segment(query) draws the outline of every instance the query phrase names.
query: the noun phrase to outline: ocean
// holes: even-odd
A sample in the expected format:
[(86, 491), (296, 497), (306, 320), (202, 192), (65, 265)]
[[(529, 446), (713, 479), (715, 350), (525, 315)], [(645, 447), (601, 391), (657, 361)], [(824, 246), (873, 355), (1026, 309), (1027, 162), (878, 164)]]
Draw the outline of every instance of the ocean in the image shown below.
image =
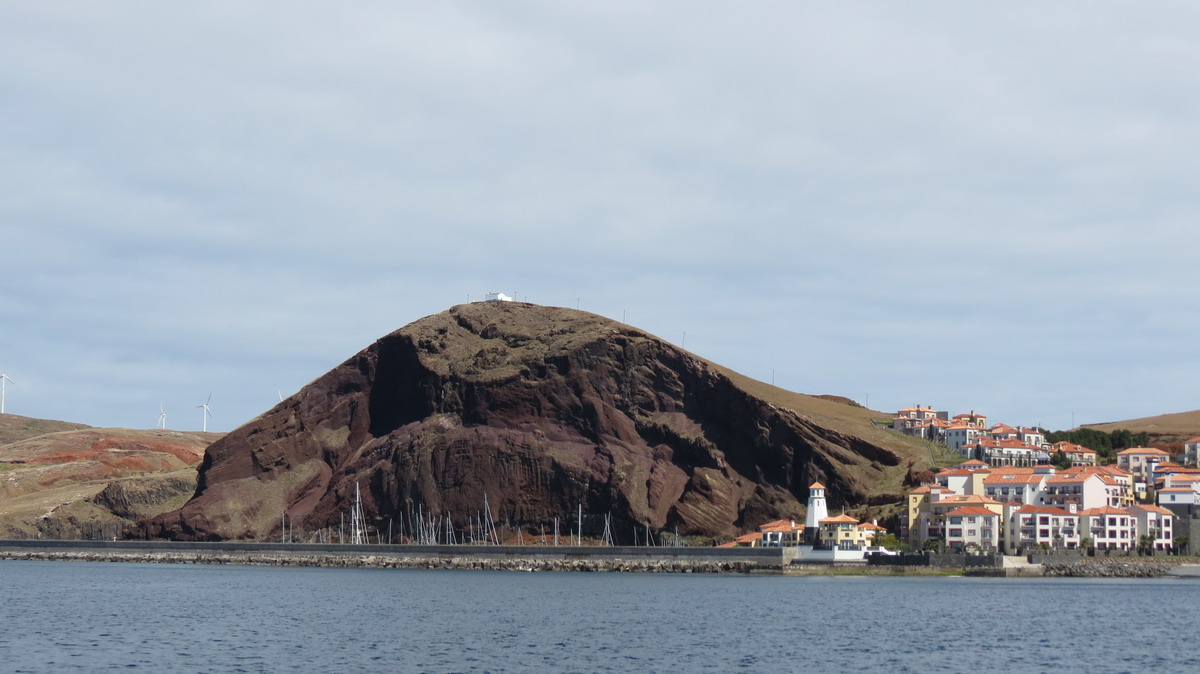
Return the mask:
[(65, 562), (0, 561), (0, 672), (124, 671), (181, 672), (840, 672), (1200, 672), (1200, 656), (1189, 643), (1200, 628), (1200, 581), (1172, 579), (1003, 579), (944, 577), (886, 577), (422, 571)]

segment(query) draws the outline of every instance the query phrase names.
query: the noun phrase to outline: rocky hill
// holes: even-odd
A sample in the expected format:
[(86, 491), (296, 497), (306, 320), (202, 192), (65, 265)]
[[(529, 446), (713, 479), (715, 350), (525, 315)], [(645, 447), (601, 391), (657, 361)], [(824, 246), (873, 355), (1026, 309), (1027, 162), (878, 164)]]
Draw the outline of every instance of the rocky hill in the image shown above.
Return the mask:
[(532, 529), (562, 518), (564, 532), (581, 504), (587, 515), (585, 534), (599, 535), (599, 520), (610, 513), (615, 529), (627, 532), (634, 527), (710, 536), (725, 535), (775, 517), (801, 517), (809, 483), (820, 479), (830, 488), (832, 505), (898, 500), (903, 486), (931, 465), (927, 446), (872, 424), (887, 418), (854, 405), (792, 393), (738, 375), (634, 328), (586, 312), (507, 302), (462, 305), (418, 321), (384, 337), (267, 412), (207, 448), (195, 496), (180, 510), (155, 518), (146, 535), (184, 539), (264, 539), (278, 537), (283, 514), (301, 536), (340, 524), (360, 485), (367, 518), (375, 523), (412, 521), (417, 512), (447, 514), (461, 531), (481, 512), (486, 495), (494, 518)]
[[(0, 428), (23, 429), (30, 432), (9, 434), (22, 439), (0, 445), (0, 538), (108, 538), (124, 536), (129, 530), (138, 530), (142, 520), (179, 507), (195, 492), (196, 470), (206, 446), (221, 435), (156, 430), (96, 429), (68, 423), (2, 415)], [(72, 429), (37, 434), (32, 431), (63, 428)]]

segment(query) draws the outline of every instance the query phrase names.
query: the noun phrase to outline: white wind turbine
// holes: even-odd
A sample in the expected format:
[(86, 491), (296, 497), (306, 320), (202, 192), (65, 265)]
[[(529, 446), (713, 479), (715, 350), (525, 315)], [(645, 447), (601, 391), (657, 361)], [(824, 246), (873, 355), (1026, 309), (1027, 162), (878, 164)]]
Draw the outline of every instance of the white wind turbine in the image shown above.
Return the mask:
[(158, 419), (159, 423), (159, 428), (165, 430), (166, 426), (166, 422), (167, 416), (163, 407), (162, 403), (160, 401), (160, 414)]
[(0, 414), (4, 414), (5, 394), (5, 387), (7, 383), (15, 383), (8, 376), (6, 373), (0, 373)]
[(212, 416), (209, 407), (209, 403), (211, 400), (211, 393), (204, 404), (198, 406), (196, 407), (202, 409), (202, 431), (207, 433), (207, 419)]

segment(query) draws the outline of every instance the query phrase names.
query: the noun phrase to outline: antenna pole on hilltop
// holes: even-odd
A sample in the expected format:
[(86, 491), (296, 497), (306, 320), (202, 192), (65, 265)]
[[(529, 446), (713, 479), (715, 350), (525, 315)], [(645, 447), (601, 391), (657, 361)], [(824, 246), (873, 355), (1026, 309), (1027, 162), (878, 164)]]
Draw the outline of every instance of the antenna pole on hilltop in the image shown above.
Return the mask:
[(686, 331), (683, 332), (683, 337), (681, 347), (686, 348)]

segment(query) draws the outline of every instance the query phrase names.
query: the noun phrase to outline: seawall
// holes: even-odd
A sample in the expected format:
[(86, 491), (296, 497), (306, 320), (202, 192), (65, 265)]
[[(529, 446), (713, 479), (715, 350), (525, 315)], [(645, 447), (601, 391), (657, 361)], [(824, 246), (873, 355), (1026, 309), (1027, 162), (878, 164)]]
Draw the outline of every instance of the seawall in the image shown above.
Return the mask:
[(0, 540), (0, 559), (29, 560), (123, 562), (418, 569), (463, 569), (539, 571), (594, 571), (694, 573), (782, 573), (786, 554), (783, 548), (737, 548), (733, 549), (672, 547), (502, 546), (337, 545), (234, 542), (84, 541)]

